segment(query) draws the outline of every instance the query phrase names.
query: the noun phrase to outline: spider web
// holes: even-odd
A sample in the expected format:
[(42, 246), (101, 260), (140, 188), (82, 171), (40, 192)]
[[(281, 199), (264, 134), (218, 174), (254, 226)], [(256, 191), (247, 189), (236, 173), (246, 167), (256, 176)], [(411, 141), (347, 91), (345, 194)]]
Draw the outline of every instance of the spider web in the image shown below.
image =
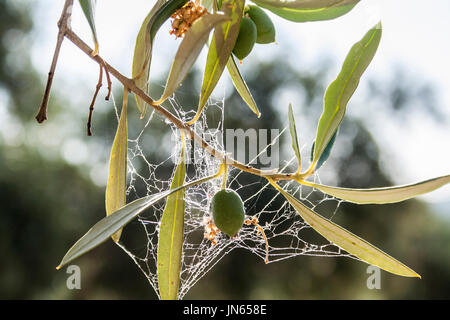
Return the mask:
[[(204, 237), (207, 221), (211, 218), (210, 201), (214, 194), (221, 189), (222, 178), (210, 180), (202, 184), (191, 187), (185, 191), (185, 217), (184, 238), (179, 293), (178, 298), (182, 299), (188, 291), (222, 259), (234, 249), (248, 250), (264, 261), (271, 263), (302, 255), (335, 257), (344, 256), (355, 258), (320, 236), (308, 225), (301, 218), (283, 197), (273, 189), (265, 179), (261, 178), (255, 182), (252, 174), (252, 182), (247, 182), (249, 174), (233, 168), (229, 167), (227, 187), (232, 188), (240, 194), (251, 194), (243, 199), (247, 214), (251, 212), (249, 219), (256, 217), (267, 238), (267, 248), (265, 239), (255, 225), (244, 225), (236, 237), (231, 238), (220, 232), (215, 239), (216, 245)], [(179, 156), (181, 146), (178, 129), (156, 113), (152, 111), (142, 130), (128, 140), (128, 165), (129, 183), (127, 194), (128, 201), (169, 189), (173, 172)], [(142, 214), (125, 229), (119, 246), (129, 255), (146, 277), (160, 299), (157, 272), (157, 256), (159, 224), (165, 205), (165, 201), (160, 201)], [(195, 130), (215, 148), (223, 151), (224, 99), (215, 102), (210, 99), (205, 109), (208, 113), (208, 118), (205, 111), (195, 126)], [(311, 188), (290, 182), (282, 186), (310, 208), (332, 219), (336, 213), (341, 201)], [(187, 168), (186, 183), (201, 178), (212, 175), (218, 171), (220, 162), (193, 143), (187, 143)], [(164, 141), (153, 141), (150, 147), (147, 142), (152, 134), (151, 129), (158, 124), (163, 124), (169, 132), (172, 140), (169, 144), (166, 133)], [(183, 120), (190, 120), (196, 112), (184, 112), (173, 96), (169, 101), (176, 115)], [(285, 163), (280, 170), (286, 170), (295, 158)], [(156, 146), (157, 152), (149, 155), (148, 149)], [(161, 158), (165, 145), (168, 149), (166, 157)], [(211, 112), (217, 121), (211, 125)], [(320, 183), (317, 174), (314, 179)], [(279, 136), (270, 143), (275, 143)], [(117, 118), (119, 113), (115, 106)]]

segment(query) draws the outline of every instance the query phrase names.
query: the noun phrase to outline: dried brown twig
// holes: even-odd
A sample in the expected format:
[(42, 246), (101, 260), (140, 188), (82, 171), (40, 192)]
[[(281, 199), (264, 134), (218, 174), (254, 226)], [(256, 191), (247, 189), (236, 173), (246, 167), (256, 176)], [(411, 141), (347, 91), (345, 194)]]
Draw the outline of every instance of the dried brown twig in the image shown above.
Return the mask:
[(73, 0), (66, 0), (60, 19), (58, 23), (59, 32), (58, 33), (56, 47), (54, 53), (52, 62), (48, 76), (47, 82), (43, 98), (37, 115), (36, 114), (36, 119), (40, 124), (47, 119), (47, 110), (50, 93), (54, 75), (58, 59), (60, 53), (60, 49), (65, 35), (66, 29), (70, 29), (70, 21), (72, 10), (73, 4)]

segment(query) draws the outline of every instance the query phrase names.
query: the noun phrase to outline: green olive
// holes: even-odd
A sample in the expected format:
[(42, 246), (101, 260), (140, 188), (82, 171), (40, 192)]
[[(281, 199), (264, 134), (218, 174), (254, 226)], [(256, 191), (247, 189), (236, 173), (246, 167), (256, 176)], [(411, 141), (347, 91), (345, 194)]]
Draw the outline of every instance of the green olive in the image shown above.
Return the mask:
[(253, 48), (256, 41), (257, 35), (257, 31), (255, 23), (251, 19), (247, 17), (243, 17), (241, 21), (238, 36), (233, 49), (233, 52), (238, 59), (242, 60), (249, 55)]
[(228, 189), (223, 189), (215, 194), (212, 200), (211, 205), (214, 223), (217, 227), (220, 230), (231, 237), (233, 237), (241, 228), (244, 222), (245, 218), (245, 211), (244, 207), (243, 202), (238, 194), (234, 190)]
[(257, 31), (257, 36), (256, 43), (265, 44), (275, 42), (275, 28), (273, 22), (263, 9), (255, 5), (250, 5), (246, 7), (245, 15), (246, 13), (252, 20), (255, 23)]

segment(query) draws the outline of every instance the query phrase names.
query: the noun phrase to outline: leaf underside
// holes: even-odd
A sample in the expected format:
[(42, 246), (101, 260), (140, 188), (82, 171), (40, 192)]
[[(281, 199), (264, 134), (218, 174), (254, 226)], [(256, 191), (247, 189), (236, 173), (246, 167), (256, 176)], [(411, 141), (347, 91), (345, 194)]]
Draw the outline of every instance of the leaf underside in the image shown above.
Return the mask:
[(86, 18), (91, 29), (95, 47), (94, 51), (92, 54), (93, 56), (97, 55), (99, 48), (97, 33), (95, 22), (95, 14), (96, 0), (79, 0), (80, 5)]
[[(184, 231), (184, 218), (185, 210), (184, 189), (168, 196), (165, 208), (161, 219), (159, 232), (157, 258), (157, 272), (159, 292), (162, 300), (176, 300), (178, 296), (178, 290), (179, 286), (182, 261), (182, 254)], [(184, 184), (186, 173), (186, 166), (184, 160), (185, 148), (184, 139), (183, 139), (180, 157), (180, 161), (176, 169), (172, 180), (171, 189), (176, 189)]]
[(233, 84), (236, 89), (242, 98), (246, 103), (253, 113), (255, 113), (259, 119), (261, 114), (251, 93), (245, 81), (240, 72), (233, 55), (231, 55), (227, 63), (227, 69), (230, 75)]
[[(134, 52), (132, 67), (132, 77), (137, 87), (138, 87), (146, 93), (148, 93), (149, 87), (149, 74), (151, 63), (153, 45), (153, 41), (157, 32), (161, 26), (170, 16), (174, 11), (185, 4), (188, 0), (157, 0), (157, 1), (144, 20), (137, 35)], [(144, 117), (147, 106), (148, 106), (143, 99), (135, 95), (137, 106), (141, 114), (141, 117)]]
[(346, 201), (359, 204), (383, 204), (400, 202), (406, 200), (428, 193), (450, 183), (450, 175), (447, 175), (412, 184), (399, 186), (379, 188), (361, 189), (343, 188), (321, 185), (312, 183), (311, 186), (318, 189), (327, 194)]
[(240, 23), (243, 12), (245, 0), (224, 0), (221, 8), (225, 15), (231, 20), (215, 28), (208, 52), (205, 70), (201, 88), (200, 97), (196, 115), (194, 117), (188, 124), (192, 124), (197, 121), (210, 96), (217, 84), (228, 62), (238, 35)]
[(324, 109), (319, 121), (316, 135), (313, 159), (313, 166), (315, 166), (332, 138), (336, 133), (345, 115), (347, 105), (358, 85), (361, 77), (373, 58), (377, 50), (382, 35), (381, 24), (379, 23), (369, 30), (363, 38), (352, 47), (346, 58), (339, 74), (336, 79), (329, 86), (326, 91), (324, 99)]
[(292, 147), (294, 151), (298, 161), (298, 171), (302, 170), (301, 169), (301, 157), (300, 150), (298, 142), (297, 132), (294, 115), (292, 108), (292, 106), (290, 103), (288, 112), (289, 126), (289, 133), (290, 131)]
[(284, 196), (306, 223), (307, 223), (316, 231), (329, 241), (351, 254), (369, 264), (377, 266), (386, 271), (399, 275), (407, 277), (416, 277), (421, 278), (418, 274), (400, 262), (383, 252), (366, 241), (360, 238), (329, 220), (324, 218), (307, 207), (295, 198), (274, 183), (272, 183), (277, 190)]
[(212, 28), (218, 24), (228, 20), (228, 17), (222, 14), (205, 14), (194, 22), (185, 35), (183, 40), (180, 45), (171, 67), (164, 91), (163, 96), (155, 103), (160, 104), (173, 94), (177, 89), (187, 75), (196, 60), (208, 38), (208, 36)]
[[(127, 185), (126, 187), (127, 164), (127, 110), (128, 92), (125, 88), (123, 99), (123, 105), (119, 122), (113, 143), (110, 156), (109, 169), (109, 173), (105, 195), (105, 200), (106, 214), (109, 215), (122, 207), (126, 204), (126, 193)], [(111, 237), (115, 242), (119, 241), (121, 234), (121, 229)]]
[(360, 0), (338, 0), (316, 1), (303, 1), (299, 0), (293, 1), (267, 0), (254, 0), (253, 2), (262, 7), (287, 20), (294, 22), (308, 22), (329, 20), (334, 19), (346, 14), (352, 10)]
[[(338, 131), (336, 131), (322, 153), (315, 167), (315, 171), (317, 171), (328, 159), (330, 155), (336, 139), (337, 137)], [(314, 141), (311, 150), (311, 156), (310, 158), (312, 163), (313, 159), (315, 146), (315, 142)]]
[(151, 206), (171, 194), (175, 190), (168, 190), (142, 198), (136, 200), (130, 203), (118, 210), (102, 219), (98, 222), (82, 237), (71, 247), (62, 260), (57, 268), (58, 269), (93, 249), (106, 241), (138, 215)]

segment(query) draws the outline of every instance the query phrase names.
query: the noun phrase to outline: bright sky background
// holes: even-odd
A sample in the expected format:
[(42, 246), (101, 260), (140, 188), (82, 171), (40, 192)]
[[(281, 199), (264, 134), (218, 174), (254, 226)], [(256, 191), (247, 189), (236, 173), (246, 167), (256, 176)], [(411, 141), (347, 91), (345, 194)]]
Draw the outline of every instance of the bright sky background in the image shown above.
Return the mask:
[[(366, 31), (381, 19), (383, 25), (383, 37), (375, 58), (367, 72), (388, 79), (396, 63), (400, 63), (410, 71), (412, 76), (422, 77), (436, 86), (437, 99), (450, 118), (450, 43), (448, 34), (450, 30), (450, 0), (427, 1), (427, 5), (421, 0), (362, 0), (352, 12), (334, 21), (297, 24), (273, 17), (277, 28), (278, 44), (255, 53), (259, 59), (270, 59), (270, 50), (282, 50), (298, 42), (303, 62), (317, 63), (317, 56), (327, 52), (341, 63), (352, 44), (359, 40)], [(400, 185), (450, 173), (450, 128), (434, 128), (432, 121), (423, 116), (403, 126), (384, 125), (383, 117), (378, 115), (373, 107), (368, 109), (361, 108), (349, 108), (348, 113), (365, 119), (369, 129), (376, 138), (382, 150), (382, 164), (388, 169), (393, 180)], [(136, 35), (141, 23), (155, 1), (145, 0), (98, 0), (97, 15), (97, 25), (101, 47), (101, 54), (113, 65), (125, 74), (130, 75), (132, 54)], [(47, 73), (53, 53), (57, 30), (56, 25), (63, 1), (42, 0), (37, 3), (35, 44), (32, 49), (34, 62), (43, 75)], [(82, 84), (93, 90), (97, 80), (98, 68), (82, 53), (66, 40), (57, 70), (55, 85), (76, 92), (73, 87)], [(161, 45), (154, 51), (155, 57), (152, 63), (152, 72), (159, 74), (166, 72), (177, 43), (164, 36), (158, 36), (156, 41)], [(91, 44), (90, 32), (77, 3), (74, 9), (73, 28)], [(450, 187), (447, 186), (423, 198), (431, 202), (450, 202)], [(341, 64), (337, 64), (331, 74), (337, 74)], [(201, 55), (199, 62), (205, 63)]]

